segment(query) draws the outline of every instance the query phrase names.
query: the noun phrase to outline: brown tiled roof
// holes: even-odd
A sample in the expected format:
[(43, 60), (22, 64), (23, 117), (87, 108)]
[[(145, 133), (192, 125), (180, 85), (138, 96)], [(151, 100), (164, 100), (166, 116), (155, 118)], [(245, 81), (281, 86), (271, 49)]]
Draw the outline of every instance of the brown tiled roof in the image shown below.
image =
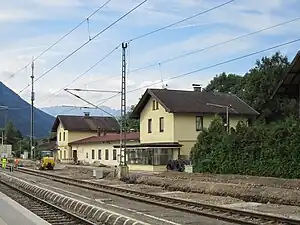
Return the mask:
[(255, 116), (259, 115), (259, 113), (234, 94), (230, 94), (217, 92), (195, 91), (174, 90), (164, 89), (147, 89), (139, 102), (135, 108), (131, 116), (133, 118), (139, 118), (141, 112), (151, 97), (155, 98), (166, 110), (167, 112), (174, 113), (181, 113), (204, 114), (226, 114), (226, 108), (219, 107), (207, 105), (209, 103), (221, 105), (226, 106), (230, 106), (229, 110), (229, 114), (233, 115)]
[(64, 129), (71, 131), (97, 131), (98, 129), (99, 128), (108, 132), (115, 132), (120, 130), (120, 127), (116, 119), (112, 117), (108, 117), (88, 116), (84, 116), (62, 115), (58, 115), (54, 123), (52, 128), (52, 132), (56, 132), (59, 123), (62, 123)]
[[(103, 136), (93, 136), (79, 140), (69, 143), (69, 145), (85, 144), (90, 143), (108, 142), (111, 141), (119, 141), (120, 139), (120, 134), (118, 133), (109, 133)], [(127, 141), (134, 140), (139, 140), (140, 134), (139, 132), (128, 132), (130, 133), (126, 133), (126, 139)]]

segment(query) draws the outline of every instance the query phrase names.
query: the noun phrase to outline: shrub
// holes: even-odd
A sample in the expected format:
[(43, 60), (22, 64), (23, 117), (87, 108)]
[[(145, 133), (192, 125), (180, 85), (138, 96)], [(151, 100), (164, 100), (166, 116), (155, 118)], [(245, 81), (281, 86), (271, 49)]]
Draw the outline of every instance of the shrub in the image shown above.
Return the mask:
[(195, 172), (204, 172), (230, 174), (237, 174), (280, 177), (289, 178), (300, 178), (300, 122), (294, 119), (287, 119), (279, 123), (266, 125), (262, 124), (258, 124), (254, 126), (248, 127), (240, 121), (235, 129), (231, 129), (229, 134), (225, 132), (221, 119), (217, 116), (212, 122), (209, 128), (200, 133), (194, 146), (191, 151), (191, 157)]

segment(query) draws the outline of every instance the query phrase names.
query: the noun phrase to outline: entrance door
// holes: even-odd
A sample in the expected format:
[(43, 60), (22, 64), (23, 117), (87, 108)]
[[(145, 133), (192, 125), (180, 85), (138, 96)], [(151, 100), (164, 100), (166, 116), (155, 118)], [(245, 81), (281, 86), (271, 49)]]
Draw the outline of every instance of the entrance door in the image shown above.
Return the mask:
[(77, 161), (78, 160), (77, 155), (77, 150), (73, 150), (73, 157), (74, 161)]

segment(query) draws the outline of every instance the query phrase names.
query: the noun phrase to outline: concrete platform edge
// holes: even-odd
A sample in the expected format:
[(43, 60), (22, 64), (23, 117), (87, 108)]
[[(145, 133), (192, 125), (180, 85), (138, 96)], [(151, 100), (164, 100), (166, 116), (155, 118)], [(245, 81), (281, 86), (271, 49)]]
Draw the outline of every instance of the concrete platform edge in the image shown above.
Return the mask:
[(45, 189), (15, 177), (9, 175), (4, 173), (0, 173), (0, 178), (6, 180), (12, 184), (17, 186), (23, 190), (25, 190), (39, 197), (65, 209), (67, 208), (71, 211), (81, 214), (85, 214), (89, 218), (93, 218), (94, 221), (103, 222), (108, 224), (119, 225), (151, 225), (149, 224), (124, 215), (96, 206), (86, 203), (70, 197), (68, 197), (53, 191)]

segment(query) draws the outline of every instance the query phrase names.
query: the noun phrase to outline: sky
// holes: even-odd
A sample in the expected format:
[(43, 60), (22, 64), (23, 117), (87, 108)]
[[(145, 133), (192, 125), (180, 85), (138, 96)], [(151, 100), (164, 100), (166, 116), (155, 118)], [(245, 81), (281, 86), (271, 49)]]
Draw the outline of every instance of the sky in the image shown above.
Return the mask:
[[(214, 76), (223, 72), (243, 75), (255, 64), (256, 60), (264, 56), (268, 56), (278, 51), (292, 59), (300, 48), (300, 41), (295, 43), (222, 65), (202, 70), (203, 68), (300, 38), (299, 29), (300, 19), (290, 23), (214, 47), (170, 61), (165, 61), (191, 52), (224, 42), (231, 39), (299, 17), (300, 6), (296, 0), (236, 0), (230, 3), (188, 20), (147, 36), (131, 41), (126, 49), (127, 63), (127, 105), (136, 104), (140, 96), (145, 92), (146, 88), (162, 88), (164, 83), (170, 89), (192, 90), (192, 83), (201, 84), (204, 88)], [(71, 106), (87, 106), (87, 104), (64, 91), (57, 92), (66, 86), (70, 88), (93, 89), (104, 91), (120, 91), (121, 83), (121, 58), (122, 50), (120, 46), (107, 57), (105, 56), (122, 43), (181, 20), (219, 5), (228, 1), (224, 0), (149, 0), (136, 10), (94, 38), (93, 37), (144, 0), (111, 0), (108, 4), (87, 20), (73, 32), (35, 61), (35, 77), (38, 78), (75, 50), (92, 38), (90, 42), (44, 76), (35, 82), (35, 107), (45, 107), (66, 105)], [(17, 93), (28, 86), (20, 95), (25, 101), (30, 101), (30, 79), (31, 67), (24, 68), (33, 58), (38, 56), (46, 49), (85, 19), (108, 0), (14, 0), (8, 1), (0, 0), (0, 79), (7, 86)], [(120, 108), (120, 96), (113, 93), (99, 92), (73, 92), (94, 104), (102, 104), (116, 109)], [(75, 82), (71, 81), (84, 73), (104, 56), (104, 60)], [(170, 78), (196, 70), (200, 71), (175, 79)]]

